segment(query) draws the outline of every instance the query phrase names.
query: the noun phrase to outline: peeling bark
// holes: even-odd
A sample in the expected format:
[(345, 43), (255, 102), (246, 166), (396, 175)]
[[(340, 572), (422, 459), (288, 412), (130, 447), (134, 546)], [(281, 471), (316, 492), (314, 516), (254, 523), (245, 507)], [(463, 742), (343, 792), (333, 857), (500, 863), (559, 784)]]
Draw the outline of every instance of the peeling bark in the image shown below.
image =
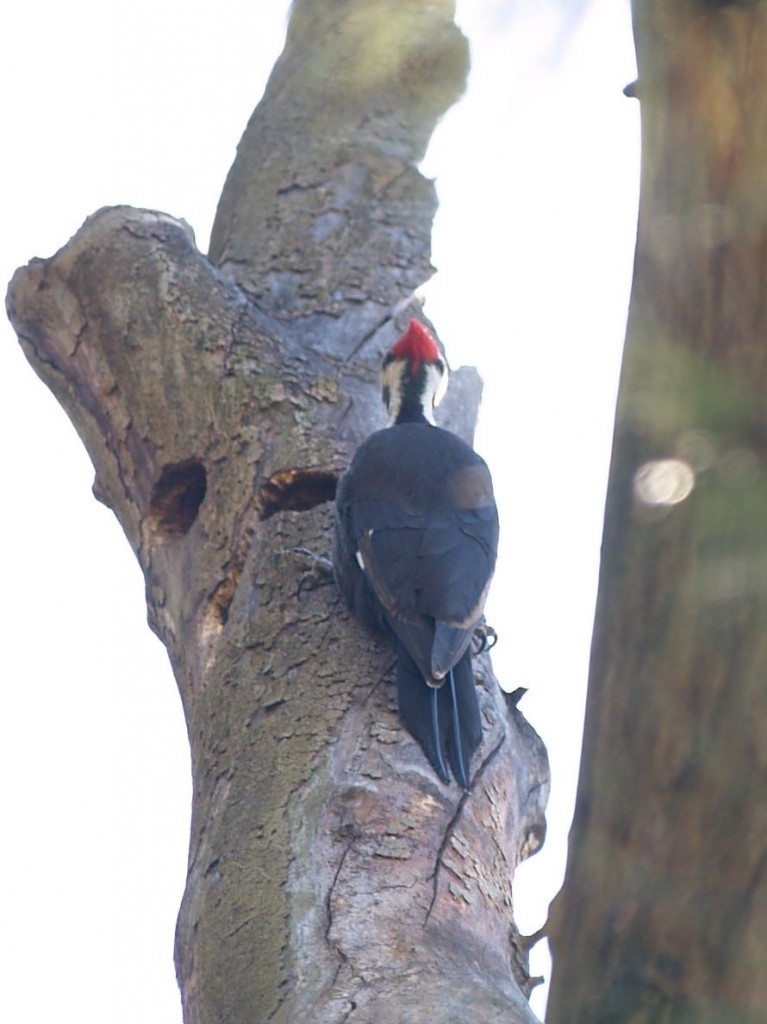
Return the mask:
[[(436, 194), (416, 169), (436, 119), (463, 89), (468, 57), (449, 2), (303, 0), (295, 4), (286, 49), (246, 133), (220, 203), (210, 260), (198, 252), (187, 226), (160, 213), (119, 208), (97, 212), (58, 254), (17, 271), (9, 291), (9, 312), (27, 357), (69, 413), (95, 464), (95, 494), (115, 512), (145, 574), (150, 624), (166, 645), (182, 696), (192, 754), (194, 791), (188, 879), (176, 933), (176, 962), (187, 1024), (366, 1021), (535, 1021), (527, 1003), (526, 951), (514, 926), (511, 883), (515, 866), (542, 843), (548, 778), (543, 745), (515, 708), (508, 709), (484, 655), (476, 663), (485, 733), (470, 794), (440, 785), (412, 738), (397, 724), (387, 645), (350, 620), (333, 587), (306, 583), (307, 553), (328, 555), (335, 479), (361, 440), (384, 422), (378, 387), (379, 358), (418, 307), (411, 292), (429, 276), (429, 235)], [(441, 421), (470, 439), (481, 387), (475, 373), (457, 373)]]
[(636, 263), (607, 505), (581, 776), (565, 886), (552, 911), (552, 941), (555, 960), (549, 1018), (551, 1024), (695, 1022), (699, 1024), (758, 1024), (767, 1005), (767, 759), (767, 639), (767, 495), (765, 407), (767, 388), (767, 11), (762, 4), (644, 1), (634, 5), (643, 129), (643, 165)]

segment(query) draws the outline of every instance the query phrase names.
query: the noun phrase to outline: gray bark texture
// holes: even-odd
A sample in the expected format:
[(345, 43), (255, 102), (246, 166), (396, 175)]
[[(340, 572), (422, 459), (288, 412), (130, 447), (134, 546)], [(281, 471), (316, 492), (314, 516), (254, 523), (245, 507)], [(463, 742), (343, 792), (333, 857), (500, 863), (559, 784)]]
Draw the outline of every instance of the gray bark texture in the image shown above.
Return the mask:
[[(51, 259), (33, 261), (13, 277), (7, 307), (26, 355), (69, 414), (94, 461), (96, 496), (115, 511), (145, 575), (150, 624), (167, 647), (182, 697), (191, 748), (194, 790), (188, 878), (177, 927), (176, 960), (186, 1024), (277, 1022), (531, 1022), (526, 945), (514, 926), (511, 882), (516, 865), (542, 843), (548, 771), (542, 742), (498, 688), (485, 655), (475, 665), (485, 730), (470, 792), (440, 785), (416, 744), (397, 723), (388, 645), (350, 619), (333, 586), (299, 586), (315, 554), (329, 555), (335, 481), (358, 444), (384, 421), (378, 386), (379, 359), (417, 308), (412, 291), (428, 277), (434, 187), (416, 170), (435, 122), (464, 88), (468, 50), (445, 0), (296, 0), (283, 54), (244, 136), (221, 199), (209, 259), (197, 250), (188, 226), (160, 213), (124, 208), (101, 210)], [(470, 438), (481, 388), (474, 372), (456, 373), (442, 422)]]
[(767, 1018), (767, 424), (767, 9), (763, 3), (635, 0), (634, 11), (642, 118), (643, 167), (636, 263), (608, 495), (581, 776), (565, 886), (552, 912), (554, 962), (549, 1024), (762, 1024)]

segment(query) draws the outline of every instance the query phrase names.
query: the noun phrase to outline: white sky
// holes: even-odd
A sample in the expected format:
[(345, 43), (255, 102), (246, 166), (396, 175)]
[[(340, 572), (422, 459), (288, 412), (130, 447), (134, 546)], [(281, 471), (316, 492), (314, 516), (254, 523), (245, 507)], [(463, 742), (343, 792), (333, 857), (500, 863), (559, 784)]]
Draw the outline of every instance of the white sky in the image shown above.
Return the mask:
[[(434, 261), (441, 272), (428, 287), (427, 311), (441, 332), (452, 364), (476, 363), (487, 382), (477, 446), (493, 469), (502, 517), (502, 553), (487, 617), (501, 635), (493, 665), (505, 688), (530, 687), (521, 707), (548, 745), (554, 778), (547, 845), (517, 874), (517, 920), (524, 931), (538, 928), (561, 881), (575, 785), (613, 410), (630, 279), (638, 174), (638, 106), (620, 91), (635, 76), (627, 0), (593, 0), (581, 24), (566, 24), (567, 0), (463, 0), (458, 17), (472, 40), (475, 63), (468, 97), (443, 120), (423, 168), (437, 179), (442, 203), (434, 234)], [(181, 1016), (172, 963), (173, 930), (185, 876), (190, 789), (186, 738), (180, 704), (164, 651), (146, 626), (142, 578), (115, 519), (91, 497), (92, 468), (70, 423), (26, 364), (9, 326), (3, 322), (0, 349), (0, 408), (2, 412), (5, 730), (0, 750), (0, 797), (4, 811), (0, 946), (4, 977), (0, 1016), (19, 1024), (53, 1020), (83, 1024), (180, 1024)], [(288, 0), (198, 2), (13, 0), (6, 8), (0, 87), (4, 150), (1, 179), (0, 277), (36, 256), (50, 256), (99, 206), (123, 203), (163, 210), (191, 222), (203, 251), (235, 147), (281, 45)]]

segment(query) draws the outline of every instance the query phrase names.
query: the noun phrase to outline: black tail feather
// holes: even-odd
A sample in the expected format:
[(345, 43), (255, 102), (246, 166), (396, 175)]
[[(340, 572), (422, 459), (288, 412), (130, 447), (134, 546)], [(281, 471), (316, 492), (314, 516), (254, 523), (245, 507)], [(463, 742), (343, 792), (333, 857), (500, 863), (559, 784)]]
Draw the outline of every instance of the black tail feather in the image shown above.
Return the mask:
[(419, 669), (404, 647), (398, 643), (397, 686), (400, 719), (405, 727), (417, 741), (437, 774), (445, 784), (449, 783), (448, 758), (446, 739), (450, 723), (449, 709), (441, 698), (442, 690), (428, 687)]
[(439, 775), (446, 783), (450, 780), (444, 757), (444, 742), (443, 738), (444, 732), (440, 720), (440, 688), (429, 688), (431, 703), (431, 726), (433, 750), (436, 756), (436, 763), (432, 762)]
[(456, 689), (453, 669), (451, 668), (448, 673), (449, 681), (452, 716), (452, 732), (454, 759), (454, 775), (464, 789), (468, 789), (468, 775), (466, 763), (463, 756), (462, 733), (460, 718), (458, 709)]
[(468, 649), (459, 661), (450, 671), (448, 681), (443, 688), (445, 700), (449, 704), (451, 713), (451, 728), (447, 737), (448, 759), (457, 782), (465, 789), (469, 788), (471, 759), (482, 739), (482, 730), (479, 706), (473, 675), (471, 660), (471, 654)]
[(419, 743), (438, 776), (447, 784), (449, 780), (448, 764), (459, 785), (466, 790), (469, 786), (471, 757), (481, 741), (481, 722), (469, 650), (450, 672), (443, 686), (435, 689), (427, 685), (416, 665), (405, 649), (399, 645), (397, 680), (400, 718), (407, 729)]

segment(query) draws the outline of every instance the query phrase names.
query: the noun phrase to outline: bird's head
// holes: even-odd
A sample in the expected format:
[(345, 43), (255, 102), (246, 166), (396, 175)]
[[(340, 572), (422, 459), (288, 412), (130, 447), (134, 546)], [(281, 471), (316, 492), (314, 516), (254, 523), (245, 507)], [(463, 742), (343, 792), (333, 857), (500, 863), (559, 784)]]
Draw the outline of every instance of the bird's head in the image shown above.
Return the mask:
[(440, 401), (447, 387), (448, 370), (434, 337), (420, 321), (412, 318), (405, 332), (385, 356), (383, 360), (381, 375), (382, 395), (389, 414), (389, 425), (407, 422), (427, 422), (434, 424), (433, 409)]

